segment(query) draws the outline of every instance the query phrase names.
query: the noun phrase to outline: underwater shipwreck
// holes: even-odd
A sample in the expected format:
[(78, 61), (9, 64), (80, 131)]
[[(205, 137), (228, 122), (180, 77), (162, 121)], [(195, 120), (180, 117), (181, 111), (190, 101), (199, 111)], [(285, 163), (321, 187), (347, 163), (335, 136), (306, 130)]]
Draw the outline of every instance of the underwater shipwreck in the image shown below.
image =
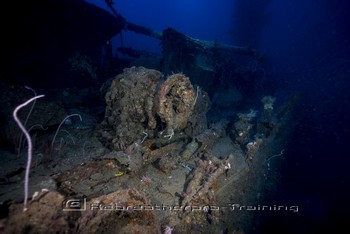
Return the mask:
[[(278, 210), (285, 212), (297, 212), (297, 207), (286, 204), (274, 204), (270, 199), (278, 187), (285, 145), (293, 129), (293, 108), (298, 97), (294, 96), (281, 101), (266, 89), (263, 56), (253, 49), (194, 39), (170, 28), (154, 35), (161, 40), (162, 54), (158, 55), (137, 51), (130, 48), (119, 48), (118, 51), (134, 56), (128, 63), (113, 70), (113, 63), (108, 64), (109, 73), (106, 77), (106, 64), (95, 63), (96, 69), (92, 69), (93, 54), (88, 57), (74, 57), (85, 64), (80, 70), (66, 71), (81, 80), (89, 80), (84, 87), (33, 88), (17, 85), (1, 84), (1, 145), (0, 204), (1, 208), (0, 229), (6, 233), (219, 233), (250, 233), (258, 227), (260, 216)], [(23, 189), (28, 155), (28, 142), (12, 116), (15, 107), (40, 94), (46, 95), (32, 101), (18, 111), (18, 116), (30, 134), (32, 144), (28, 196), (28, 202), (24, 201)], [(134, 29), (149, 36), (154, 31), (134, 25)], [(117, 21), (122, 25), (114, 34), (126, 25)], [(73, 1), (85, 5), (84, 1)], [(96, 82), (96, 77), (104, 82)]]

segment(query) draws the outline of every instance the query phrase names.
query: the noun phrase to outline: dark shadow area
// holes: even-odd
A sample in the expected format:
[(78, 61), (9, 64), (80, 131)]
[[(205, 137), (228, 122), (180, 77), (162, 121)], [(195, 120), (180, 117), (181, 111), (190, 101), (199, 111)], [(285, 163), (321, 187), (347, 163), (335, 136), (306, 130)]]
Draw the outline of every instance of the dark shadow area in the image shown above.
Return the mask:
[(47, 1), (43, 0), (29, 1), (20, 0), (13, 2), (9, 2), (2, 9), (1, 17), (2, 41), (0, 47), (1, 51), (0, 80), (12, 84), (29, 85), (42, 88), (49, 87), (81, 87), (91, 85), (98, 82), (91, 74), (82, 74), (76, 77), (72, 72), (72, 59), (81, 64), (85, 61), (90, 61), (91, 68), (100, 68), (102, 51), (103, 47), (109, 39), (121, 31), (122, 23), (112, 15), (105, 11), (81, 0), (65, 0), (57, 1), (53, 0)]
[[(289, 20), (285, 22), (281, 19), (281, 24), (288, 24), (289, 30), (269, 29), (270, 37), (270, 43), (274, 41), (273, 33), (279, 34), (279, 41), (274, 44), (268, 45), (269, 41), (267, 38), (264, 46), (268, 46), (271, 50), (269, 61), (275, 67), (274, 82), (284, 92), (291, 92), (298, 91), (302, 94), (294, 118), (296, 125), (295, 131), (286, 149), (286, 154), (282, 176), (281, 185), (271, 203), (286, 203), (299, 204), (300, 209), (297, 215), (293, 214), (273, 214), (263, 222), (261, 233), (269, 233), (276, 231), (283, 233), (327, 233), (338, 232), (347, 227), (346, 209), (350, 204), (348, 198), (350, 194), (348, 166), (350, 162), (348, 144), (350, 137), (350, 83), (348, 78), (350, 71), (350, 51), (349, 18), (347, 10), (350, 6), (348, 1), (321, 1), (313, 2), (293, 1), (288, 4), (295, 17), (288, 13), (284, 13)], [(274, 8), (276, 12), (282, 8)]]

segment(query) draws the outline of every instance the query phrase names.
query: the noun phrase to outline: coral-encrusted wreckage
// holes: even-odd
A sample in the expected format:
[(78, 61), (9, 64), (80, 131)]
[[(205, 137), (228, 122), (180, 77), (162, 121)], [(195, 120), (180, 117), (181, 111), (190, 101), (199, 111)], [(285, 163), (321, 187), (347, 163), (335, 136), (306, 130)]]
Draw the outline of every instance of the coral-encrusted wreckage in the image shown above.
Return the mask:
[[(145, 137), (151, 139), (158, 137), (170, 139), (185, 129), (189, 123), (196, 125), (194, 116), (197, 115), (195, 108), (198, 97), (200, 95), (199, 99), (203, 100), (204, 93), (197, 88), (197, 93), (190, 82), (189, 78), (182, 74), (174, 74), (165, 79), (159, 71), (146, 69), (141, 67), (127, 69), (115, 79), (106, 95), (106, 102), (107, 104), (105, 118), (101, 126), (101, 139), (110, 149), (122, 150), (133, 143)], [(201, 118), (205, 118), (204, 114)]]
[[(55, 161), (56, 166), (50, 170), (53, 175), (48, 178), (41, 176), (34, 172), (33, 181), (40, 181), (30, 190), (33, 195), (26, 212), (22, 211), (23, 203), (10, 203), (8, 217), (1, 222), (10, 232), (20, 232), (28, 228), (40, 232), (48, 227), (53, 232), (104, 233), (162, 233), (166, 228), (182, 233), (201, 233), (230, 230), (243, 231), (251, 230), (254, 225), (254, 214), (246, 210), (247, 205), (263, 204), (267, 196), (273, 192), (278, 176), (277, 170), (280, 161), (272, 157), (283, 149), (286, 136), (290, 133), (285, 127), (290, 121), (293, 99), (280, 106), (273, 106), (275, 98), (268, 96), (264, 97), (258, 109), (238, 112), (233, 120), (223, 119), (208, 124), (207, 114), (211, 106), (209, 95), (198, 86), (193, 86), (187, 76), (181, 73), (165, 76), (159, 71), (142, 67), (127, 68), (113, 79), (105, 96), (106, 106), (104, 119), (95, 129), (91, 136), (83, 136), (82, 130), (72, 126), (69, 130), (72, 135), (81, 134), (82, 157), (68, 155), (78, 145), (66, 143), (66, 150), (59, 148), (53, 149), (55, 157), (66, 157)], [(37, 162), (33, 170), (48, 170)], [(72, 168), (76, 163), (80, 163), (79, 167)]]
[[(65, 89), (50, 93), (51, 99), (42, 98), (19, 113), (20, 120), (27, 119), (33, 142), (33, 156), (29, 186), (30, 199), (24, 213), (22, 181), (26, 157), (26, 153), (21, 134), (12, 118), (11, 113), (15, 106), (31, 97), (29, 87), (16, 88), (0, 85), (0, 93), (6, 94), (0, 101), (3, 108), (0, 119), (9, 124), (0, 130), (0, 138), (14, 153), (4, 154), (1, 160), (9, 160), (1, 164), (1, 178), (0, 195), (1, 203), (0, 232), (11, 233), (234, 233), (249, 233), (257, 226), (257, 213), (249, 210), (265, 204), (268, 210), (269, 199), (278, 184), (279, 175), (278, 170), (283, 160), (284, 147), (291, 130), (292, 111), (296, 98), (292, 97), (287, 100), (279, 100), (265, 92), (257, 92), (260, 83), (255, 81), (265, 72), (252, 49), (210, 43), (187, 37), (168, 28), (162, 33), (167, 40), (163, 41), (164, 51), (162, 58), (163, 66), (150, 67), (134, 65), (141, 62), (136, 60), (98, 88), (102, 95), (103, 112), (99, 119), (93, 112), (99, 108), (78, 108), (91, 93), (93, 88), (79, 90)], [(236, 53), (252, 56), (240, 63)], [(65, 118), (65, 116), (78, 116), (81, 118)]]

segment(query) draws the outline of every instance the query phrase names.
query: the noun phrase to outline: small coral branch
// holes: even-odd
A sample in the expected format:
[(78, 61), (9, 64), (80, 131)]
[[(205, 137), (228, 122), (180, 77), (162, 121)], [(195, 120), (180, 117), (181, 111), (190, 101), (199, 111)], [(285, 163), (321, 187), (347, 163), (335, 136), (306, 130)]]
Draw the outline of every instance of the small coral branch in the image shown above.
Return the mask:
[[(27, 123), (34, 108), (36, 100), (34, 100), (29, 112), (28, 112), (27, 116), (23, 125), (24, 126), (26, 127)], [(18, 146), (18, 156), (20, 155), (21, 151), (22, 142), (23, 136), (23, 131), (22, 134), (20, 136)], [(30, 87), (29, 86), (25, 86), (26, 89), (31, 90), (34, 94), (34, 96), (37, 96), (36, 91)], [(28, 132), (30, 131), (29, 129)]]
[(81, 122), (82, 120), (82, 118), (80, 114), (73, 114), (66, 116), (61, 122), (58, 128), (57, 129), (55, 134), (51, 143), (51, 147), (53, 151), (53, 145), (54, 147), (55, 140), (60, 129), (63, 123), (65, 123), (65, 121), (74, 116), (78, 116)]
[(270, 168), (270, 161), (274, 158), (283, 156), (284, 153), (284, 149), (282, 149), (280, 153), (272, 156), (267, 159), (266, 161), (268, 166), (268, 171)]
[(28, 209), (26, 208), (28, 197), (28, 191), (29, 177), (29, 173), (31, 165), (32, 157), (32, 141), (28, 131), (27, 131), (25, 127), (19, 119), (17, 115), (17, 113), (20, 109), (39, 98), (44, 97), (44, 95), (40, 95), (32, 98), (16, 107), (14, 111), (13, 112), (13, 117), (16, 122), (25, 136), (27, 140), (28, 144), (28, 149), (27, 154), (28, 154), (27, 158), (27, 162), (25, 174), (24, 189), (24, 206), (23, 211), (25, 211)]

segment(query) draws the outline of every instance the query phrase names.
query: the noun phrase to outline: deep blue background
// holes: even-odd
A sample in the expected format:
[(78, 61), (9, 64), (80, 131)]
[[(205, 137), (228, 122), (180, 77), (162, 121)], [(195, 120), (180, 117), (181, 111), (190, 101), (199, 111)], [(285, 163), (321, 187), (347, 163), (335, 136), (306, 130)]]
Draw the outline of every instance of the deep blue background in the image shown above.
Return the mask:
[[(276, 203), (285, 203), (298, 204), (301, 210), (297, 215), (291, 214), (272, 216), (263, 221), (261, 232), (275, 230), (286, 233), (332, 232), (346, 226), (350, 205), (349, 201), (350, 139), (349, 135), (350, 115), (350, 42), (349, 38), (350, 20), (348, 16), (350, 8), (350, 1), (343, 0), (179, 0), (115, 0), (114, 8), (129, 21), (147, 26), (160, 31), (168, 27), (172, 27), (193, 37), (244, 46), (249, 45), (265, 53), (265, 64), (269, 74), (266, 81), (278, 88), (274, 95), (284, 96), (300, 91), (301, 97), (294, 122), (297, 123), (295, 133), (286, 149), (286, 162), (282, 174), (282, 184), (276, 197)], [(140, 35), (124, 32), (123, 36), (124, 46), (132, 46), (138, 49), (147, 49), (151, 51), (160, 51), (157, 41)], [(96, 4), (107, 9), (103, 0), (95, 0)], [(120, 44), (119, 35), (113, 40), (116, 48)]]

